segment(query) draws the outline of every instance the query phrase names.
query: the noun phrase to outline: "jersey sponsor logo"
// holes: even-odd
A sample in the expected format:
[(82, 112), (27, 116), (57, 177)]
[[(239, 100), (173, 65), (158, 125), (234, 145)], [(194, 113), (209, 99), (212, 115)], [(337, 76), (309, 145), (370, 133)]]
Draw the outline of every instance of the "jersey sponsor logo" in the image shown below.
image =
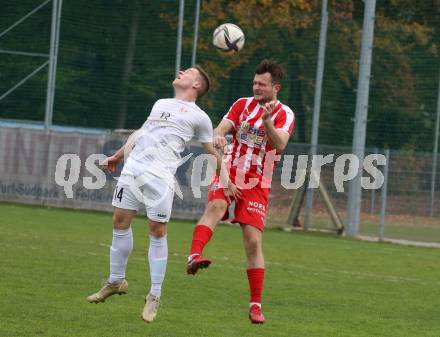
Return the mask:
[(240, 134), (238, 136), (241, 141), (247, 143), (247, 145), (250, 145), (256, 147), (261, 147), (262, 143), (264, 142), (265, 136), (265, 131), (261, 129), (253, 127), (249, 123), (245, 121), (241, 123), (238, 133)]
[(149, 118), (146, 122), (143, 127), (143, 129), (148, 131), (149, 132), (155, 131), (156, 129), (160, 129), (167, 128), (168, 124), (168, 123), (164, 122), (167, 120), (163, 119), (161, 120), (159, 119), (155, 120)]
[(172, 115), (168, 112), (162, 112), (161, 116), (160, 117), (161, 119), (168, 120), (168, 118)]
[(245, 131), (247, 132), (248, 129), (249, 131), (250, 125), (248, 122), (244, 121), (242, 123), (241, 121), (240, 127), (240, 131), (244, 132)]

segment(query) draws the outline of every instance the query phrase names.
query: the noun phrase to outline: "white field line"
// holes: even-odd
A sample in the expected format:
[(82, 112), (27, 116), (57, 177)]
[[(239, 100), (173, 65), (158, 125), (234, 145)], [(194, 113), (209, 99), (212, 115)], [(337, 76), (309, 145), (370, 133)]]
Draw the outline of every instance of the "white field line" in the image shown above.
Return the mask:
[[(434, 242), (426, 242), (409, 240), (399, 239), (394, 239), (386, 238), (382, 241), (388, 243), (398, 244), (406, 246), (424, 247), (427, 248), (440, 248), (440, 243)], [(379, 238), (370, 236), (359, 235), (357, 238), (364, 241), (377, 242), (379, 242)]]
[[(341, 275), (364, 279), (374, 279), (380, 281), (395, 283), (413, 283), (425, 286), (428, 285), (440, 286), (440, 281), (428, 281), (418, 278), (401, 277), (399, 276), (371, 273), (350, 271), (340, 269), (338, 270), (326, 268), (310, 268), (306, 266), (297, 264), (288, 264), (277, 262), (266, 261), (266, 265), (273, 266), (280, 268), (287, 272), (295, 274), (299, 269), (315, 275), (329, 277), (329, 275), (339, 274)], [(228, 257), (224, 256), (210, 256), (215, 264), (220, 267), (228, 269), (241, 270), (245, 270), (245, 261), (240, 261), (232, 260)], [(168, 263), (181, 264), (183, 269), (185, 266), (187, 256), (175, 252), (169, 254)], [(131, 257), (132, 260), (147, 262), (147, 258)], [(108, 244), (100, 243), (99, 246), (110, 247)], [(229, 263), (222, 263), (226, 261)]]
[[(440, 248), (440, 242), (430, 242), (411, 240), (401, 239), (386, 238), (381, 242), (389, 243), (406, 246), (422, 247), (429, 248)], [(357, 235), (354, 239), (362, 241), (375, 242), (379, 242), (379, 238), (377, 236), (361, 235)], [(334, 233), (334, 231), (327, 230), (313, 229), (309, 229), (309, 231), (313, 232)], [(288, 232), (302, 231), (302, 229), (286, 228), (282, 228), (283, 231)]]

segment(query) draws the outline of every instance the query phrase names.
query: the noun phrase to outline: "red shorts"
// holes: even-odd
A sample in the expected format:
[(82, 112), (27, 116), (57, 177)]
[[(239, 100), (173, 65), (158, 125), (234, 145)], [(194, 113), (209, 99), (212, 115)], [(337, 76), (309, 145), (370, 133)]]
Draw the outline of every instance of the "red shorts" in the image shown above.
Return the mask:
[[(231, 222), (238, 223), (242, 225), (250, 225), (255, 227), (262, 231), (264, 229), (267, 211), (269, 189), (263, 188), (259, 185), (258, 185), (250, 189), (240, 189), (243, 197), (236, 201), (232, 199), (232, 202), (235, 202), (235, 207)], [(208, 202), (219, 199), (224, 200), (230, 205), (231, 201), (225, 194), (222, 186), (219, 181), (219, 176), (215, 176), (214, 179), (209, 188), (208, 198)], [(226, 220), (230, 218), (227, 210), (222, 220)]]

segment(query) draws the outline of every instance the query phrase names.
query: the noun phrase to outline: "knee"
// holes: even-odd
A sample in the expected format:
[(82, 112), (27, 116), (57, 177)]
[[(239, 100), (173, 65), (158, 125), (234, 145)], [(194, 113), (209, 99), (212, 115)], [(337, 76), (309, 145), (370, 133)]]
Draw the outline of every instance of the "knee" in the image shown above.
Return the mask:
[(126, 219), (125, 218), (122, 214), (116, 214), (116, 212), (113, 216), (113, 228), (116, 229), (127, 229), (130, 227), (130, 223), (127, 223)]
[(248, 237), (250, 238), (246, 238), (245, 242), (246, 250), (250, 253), (257, 253), (261, 248), (261, 242), (259, 238), (255, 237)]
[(164, 237), (166, 235), (166, 231), (165, 228), (162, 228), (158, 229), (150, 230), (150, 235), (153, 236), (153, 237), (158, 239)]
[(214, 215), (215, 217), (222, 218), (225, 213), (227, 209), (227, 205), (226, 202), (218, 200), (216, 200), (209, 203), (208, 204), (207, 209), (207, 213), (210, 214)]
[(164, 223), (152, 222), (151, 220), (150, 225), (150, 235), (153, 237), (158, 239), (164, 237), (166, 234), (166, 224)]

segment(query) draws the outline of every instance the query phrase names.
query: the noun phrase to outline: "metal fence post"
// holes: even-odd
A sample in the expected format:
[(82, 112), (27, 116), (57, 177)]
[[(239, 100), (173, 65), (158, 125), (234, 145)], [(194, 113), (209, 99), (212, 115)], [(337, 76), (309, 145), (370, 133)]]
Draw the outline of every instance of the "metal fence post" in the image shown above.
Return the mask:
[(191, 65), (194, 65), (196, 62), (197, 47), (198, 39), (199, 24), (200, 16), (200, 0), (197, 0), (196, 3), (195, 24), (194, 22), (194, 32), (193, 45), (192, 56)]
[[(373, 189), (371, 191), (370, 214), (374, 214), (375, 208), (375, 195), (376, 191), (377, 190)], [(378, 148), (374, 148), (374, 154), (377, 155), (378, 153)]]
[(57, 37), (59, 37), (57, 30), (59, 29), (58, 24), (59, 24), (58, 15), (59, 15), (58, 6), (60, 5), (59, 0), (53, 0), (52, 11), (51, 37), (50, 42), (49, 64), (48, 79), (46, 100), (45, 119), (45, 128), (50, 129), (52, 125), (54, 96), (55, 84), (54, 82), (56, 74), (56, 63), (55, 61), (56, 57), (57, 45), (58, 41)]
[(363, 25), (359, 75), (357, 93), (356, 110), (354, 122), (353, 141), (352, 150), (354, 155), (359, 158), (360, 168), (356, 177), (350, 181), (348, 197), (348, 211), (347, 236), (353, 237), (357, 235), (359, 227), (361, 204), (361, 185), (362, 165), (364, 157), (365, 142), (366, 136), (366, 127), (368, 111), (369, 86), (371, 70), (371, 65), (373, 42), (374, 33), (375, 11), (376, 0), (365, 0), (365, 8)]
[(434, 141), (433, 156), (432, 172), (431, 179), (431, 194), (430, 213), (430, 217), (434, 216), (434, 207), (435, 193), (436, 175), (438, 155), (438, 141), (439, 135), (440, 113), (440, 72), (439, 75), (438, 95), (437, 100), (437, 113), (435, 131)]
[(181, 59), (182, 41), (183, 27), (184, 9), (184, 5), (185, 1), (183, 0), (179, 0), (179, 12), (178, 29), (177, 36), (176, 55), (175, 74), (176, 78), (181, 68)]
[[(319, 130), (319, 124), (323, 79), (325, 60), (326, 41), (328, 24), (328, 19), (327, 0), (322, 0), (321, 23), (321, 27), (319, 44), (316, 76), (315, 85), (315, 90), (313, 114), (312, 135), (310, 154), (311, 158), (316, 154), (317, 150)], [(313, 206), (313, 189), (307, 188), (306, 203), (304, 217), (304, 229), (307, 230), (309, 226), (310, 218), (310, 213)], [(310, 159), (310, 164), (312, 163), (312, 159)]]
[(387, 194), (388, 176), (390, 161), (390, 150), (386, 148), (385, 152), (386, 160), (386, 164), (384, 168), (384, 182), (382, 187), (381, 196), (381, 209), (380, 216), (379, 237), (379, 241), (383, 241), (384, 239), (384, 234), (385, 218), (386, 210)]

